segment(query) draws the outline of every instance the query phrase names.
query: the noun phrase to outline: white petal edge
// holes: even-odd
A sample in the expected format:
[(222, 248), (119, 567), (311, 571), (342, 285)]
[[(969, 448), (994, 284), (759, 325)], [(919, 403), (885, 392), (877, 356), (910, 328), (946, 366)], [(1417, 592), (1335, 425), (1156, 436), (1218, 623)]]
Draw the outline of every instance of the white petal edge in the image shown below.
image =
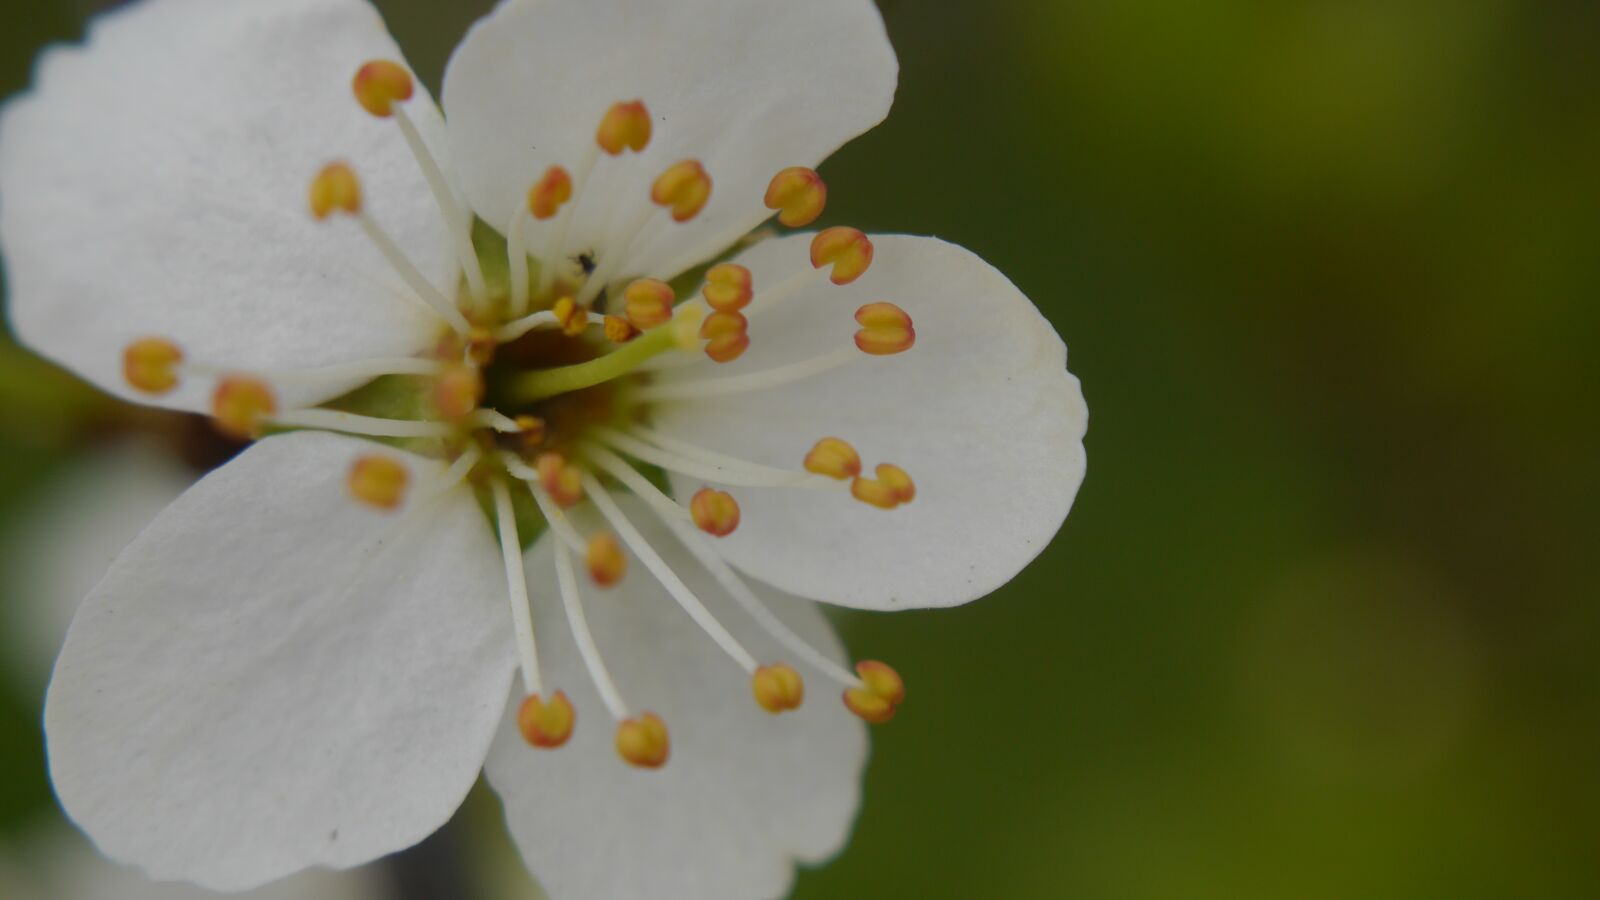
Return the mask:
[(243, 890), (312, 866), (346, 868), (412, 845), (448, 820), (474, 782), (492, 737), (513, 668), (504, 581), (493, 535), (469, 490), (459, 487), (425, 500), (415, 488), (411, 507), (389, 515), (360, 505), (346, 491), (347, 471), (358, 456), (380, 452), (405, 463), (418, 486), (441, 476), (444, 466), (354, 439), (302, 431), (266, 439), (194, 486), (134, 540), (84, 602), (70, 629), (47, 696), (45, 722), (52, 780), (63, 807), (105, 854), (161, 879), (186, 880), (218, 890)]
[[(671, 756), (662, 769), (636, 770), (619, 759), (613, 745), (615, 727), (578, 658), (556, 589), (550, 537), (531, 548), (528, 564), (549, 688), (565, 690), (577, 710), (576, 731), (567, 746), (550, 752), (529, 748), (515, 726), (516, 695), (486, 764), (486, 777), (502, 798), (510, 831), (524, 859), (550, 896), (564, 900), (748, 900), (786, 896), (796, 863), (818, 864), (838, 852), (848, 837), (860, 799), (860, 780), (868, 750), (866, 727), (842, 706), (836, 684), (795, 662), (808, 691), (801, 709), (774, 717), (752, 699), (749, 677), (705, 635), (634, 558), (621, 585), (604, 591), (580, 577), (585, 613), (605, 661), (633, 715), (649, 710), (661, 716), (670, 732)], [(786, 658), (716, 586), (641, 502), (619, 496), (624, 512), (721, 622), (760, 660), (775, 662)], [(779, 617), (830, 657), (843, 658), (843, 648), (815, 604), (752, 585)], [(601, 526), (590, 509), (576, 517), (582, 531)]]
[[(554, 163), (578, 175), (604, 113), (615, 102), (642, 99), (653, 116), (653, 138), (643, 154), (601, 155), (592, 176), (574, 201), (571, 228), (555, 259), (597, 250), (602, 267), (640, 216), (656, 209), (648, 202), (651, 183), (667, 167), (683, 159), (700, 159), (714, 182), (710, 202), (693, 221), (679, 225), (658, 209), (627, 252), (628, 267), (610, 274), (669, 277), (723, 250), (771, 214), (762, 203), (769, 180), (785, 166), (816, 166), (840, 146), (883, 120), (892, 102), (899, 68), (875, 5), (869, 0), (544, 0), (504, 2), (470, 30), (449, 64), (442, 93), (454, 156), (461, 164), (465, 189), (479, 215), (502, 232), (531, 185)], [(530, 226), (530, 247), (554, 238)]]
[[(734, 489), (744, 513), (738, 530), (717, 545), (741, 569), (789, 593), (858, 608), (886, 610), (957, 605), (984, 596), (1004, 584), (1043, 550), (1064, 521), (1084, 475), (1087, 410), (1078, 380), (1066, 370), (1066, 348), (1050, 324), (1005, 276), (969, 251), (934, 238), (875, 235), (876, 260), (861, 279), (839, 288), (820, 276), (784, 304), (751, 316), (751, 349), (731, 365), (698, 364), (672, 372), (673, 379), (721, 377), (766, 369), (852, 347), (856, 309), (869, 302), (893, 301), (911, 315), (917, 335), (913, 349), (887, 358), (858, 354), (845, 367), (782, 387), (728, 397), (661, 403), (654, 416), (663, 432), (751, 461), (798, 470), (811, 446), (822, 437), (840, 437), (857, 447), (869, 477), (878, 462), (896, 463), (912, 476), (918, 493), (913, 503), (886, 511), (855, 501), (842, 483), (839, 490)], [(752, 271), (758, 293), (809, 267), (807, 234), (762, 242), (736, 259)], [(705, 483), (674, 476), (675, 493), (686, 498)]]
[[(195, 377), (170, 394), (154, 398), (134, 391), (122, 378), (122, 350), (133, 340), (154, 336), (174, 339), (196, 363), (245, 369), (278, 370), (409, 354), (438, 337), (438, 319), (421, 308), (351, 220), (314, 221), (307, 206), (308, 185), (324, 164), (343, 158), (359, 172), (369, 210), (432, 282), (453, 294), (456, 267), (442, 219), (396, 124), (367, 115), (351, 95), (351, 76), (369, 58), (400, 59), (399, 50), (367, 0), (146, 0), (95, 18), (85, 45), (52, 47), (39, 60), (31, 91), (6, 105), (0, 117), (0, 242), (9, 276), (10, 320), (23, 343), (120, 397), (172, 408), (207, 411), (212, 380)], [(443, 124), (431, 100), (421, 90), (406, 109), (441, 148)], [(313, 389), (286, 388), (282, 400), (290, 405), (327, 399), (354, 385), (334, 383)]]

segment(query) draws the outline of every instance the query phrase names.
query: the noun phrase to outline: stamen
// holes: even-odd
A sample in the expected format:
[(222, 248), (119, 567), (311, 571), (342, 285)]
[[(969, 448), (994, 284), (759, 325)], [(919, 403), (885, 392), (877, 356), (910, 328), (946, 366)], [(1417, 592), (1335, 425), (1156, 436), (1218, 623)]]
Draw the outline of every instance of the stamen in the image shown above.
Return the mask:
[(603, 320), (605, 337), (610, 342), (620, 344), (630, 341), (639, 335), (640, 331), (624, 317), (612, 315), (606, 315)]
[(778, 664), (759, 667), (752, 677), (752, 691), (759, 705), (771, 713), (776, 714), (795, 709), (801, 705), (804, 695), (804, 683), (797, 671), (785, 664)]
[(585, 490), (596, 507), (638, 558), (685, 611), (729, 656), (749, 673), (753, 673), (757, 666), (756, 660), (716, 620), (698, 599), (634, 527), (600, 482), (592, 475), (584, 473), (583, 477)]
[(827, 437), (818, 441), (805, 457), (804, 464), (805, 470), (837, 480), (845, 480), (858, 476), (862, 469), (862, 463), (859, 455), (852, 445), (838, 438)]
[(726, 485), (749, 487), (801, 487), (827, 484), (821, 480), (806, 474), (752, 464), (743, 464), (737, 467), (718, 462), (705, 462), (677, 455), (653, 446), (615, 429), (600, 427), (593, 429), (593, 437), (642, 461), (695, 478)]
[(642, 425), (632, 425), (627, 430), (627, 434), (649, 442), (664, 450), (689, 460), (723, 468), (743, 471), (749, 474), (768, 477), (786, 477), (801, 483), (811, 483), (816, 481), (801, 473), (760, 464), (709, 449)]
[(467, 423), (474, 428), (485, 428), (507, 434), (518, 434), (522, 430), (521, 426), (517, 421), (495, 410), (486, 408), (481, 408), (474, 411), (467, 419)]
[(709, 306), (717, 312), (738, 312), (749, 304), (753, 296), (753, 279), (748, 267), (731, 263), (723, 263), (712, 267), (706, 274), (702, 294)]
[(259, 379), (236, 374), (220, 380), (213, 396), (212, 411), (217, 428), (228, 436), (242, 440), (253, 439), (258, 436), (269, 419), (273, 417), (277, 407), (276, 398), (269, 385)]
[(648, 144), (652, 135), (652, 121), (644, 103), (637, 99), (630, 102), (619, 102), (613, 105), (604, 116), (597, 130), (596, 142), (608, 155), (617, 156), (630, 149), (636, 152), (642, 152)]
[(354, 76), (352, 84), (353, 93), (360, 104), (374, 117), (387, 118), (392, 114), (395, 103), (409, 101), (414, 94), (414, 82), (409, 72), (397, 63), (385, 60), (373, 60), (362, 65)]
[(661, 767), (667, 760), (670, 750), (670, 743), (666, 727), (663, 721), (653, 713), (646, 712), (640, 717), (623, 721), (616, 730), (615, 745), (620, 756), (626, 761), (635, 766), (652, 769)]
[(581, 307), (570, 297), (562, 297), (555, 302), (552, 311), (564, 334), (574, 337), (580, 335), (586, 330), (590, 323), (590, 313), (585, 307)]
[(558, 165), (552, 165), (535, 185), (530, 189), (528, 197), (528, 208), (530, 213), (536, 220), (546, 221), (555, 217), (563, 206), (571, 200), (573, 192), (573, 181), (566, 169)]
[(822, 214), (827, 198), (826, 185), (814, 170), (803, 167), (792, 167), (780, 171), (770, 182), (764, 200), (766, 207), (778, 211), (778, 221), (788, 227), (802, 227), (813, 222)]
[(518, 726), (527, 744), (542, 749), (554, 749), (563, 746), (571, 737), (575, 723), (575, 712), (564, 692), (558, 690), (547, 704), (538, 694), (529, 694), (519, 707), (517, 719)]
[[(276, 385), (313, 385), (322, 383), (363, 382), (390, 375), (437, 375), (445, 369), (444, 364), (436, 360), (414, 357), (395, 357), (391, 358), (377, 358), (299, 369), (271, 370), (257, 370), (252, 373)], [(196, 374), (220, 375), (229, 370), (207, 365), (192, 364), (184, 368)]]
[(871, 355), (894, 355), (910, 349), (915, 341), (915, 332), (911, 318), (903, 309), (891, 303), (879, 302), (862, 306), (855, 314), (856, 321), (863, 326), (854, 336), (855, 343), (860, 350)]
[(827, 229), (817, 234), (811, 245), (811, 261), (814, 268), (820, 269), (825, 266), (832, 266), (831, 279), (835, 285), (845, 285), (854, 281), (867, 271), (873, 259), (874, 249), (871, 240), (858, 229), (842, 226)]
[[(563, 327), (563, 322), (553, 310), (541, 310), (505, 324), (493, 334), (498, 343), (509, 343), (536, 329), (545, 328)], [(586, 312), (586, 325), (603, 325), (608, 317), (598, 313)]]
[(760, 371), (728, 376), (718, 376), (701, 379), (673, 381), (648, 385), (640, 389), (636, 397), (641, 401), (700, 399), (776, 388), (837, 369), (855, 359), (858, 351), (852, 347), (842, 349), (813, 358)]
[(184, 355), (179, 347), (172, 342), (161, 338), (145, 338), (127, 345), (123, 355), (123, 374), (128, 383), (138, 390), (154, 395), (160, 395), (172, 391), (178, 384), (178, 370), (184, 359)]
[(843, 696), (844, 703), (851, 712), (870, 723), (881, 724), (893, 718), (906, 693), (904, 682), (896, 671), (886, 664), (878, 661), (868, 660), (857, 663), (856, 670), (861, 678), (861, 686), (847, 689)]
[(678, 162), (661, 174), (652, 186), (651, 201), (660, 206), (670, 208), (673, 220), (680, 223), (688, 221), (696, 217), (709, 201), (712, 189), (711, 179), (700, 162), (692, 159)]
[(645, 331), (663, 324), (671, 319), (675, 295), (673, 290), (667, 283), (654, 279), (640, 279), (631, 283), (624, 292), (624, 312), (629, 323), (640, 331)]
[(477, 409), (486, 387), (478, 367), (461, 364), (449, 366), (435, 381), (431, 394), (432, 402), (436, 411), (445, 419), (458, 422), (467, 418)]
[(851, 485), (852, 495), (857, 499), (883, 509), (890, 509), (914, 501), (916, 494), (915, 486), (909, 475), (897, 465), (885, 463), (875, 466), (876, 480), (858, 476), (853, 479)]
[(707, 357), (718, 363), (728, 363), (740, 357), (751, 346), (748, 334), (748, 321), (744, 315), (735, 311), (716, 311), (707, 317), (700, 328), (699, 336), (707, 341), (704, 350)]
[(516, 318), (526, 315), (531, 298), (528, 252), (523, 225), (527, 213), (520, 206), (515, 208), (505, 231), (510, 288), (507, 305), (508, 316)]
[(309, 192), (309, 205), (314, 218), (319, 221), (325, 220), (337, 211), (356, 216), (361, 212), (363, 201), (359, 179), (348, 165), (343, 163), (331, 163), (323, 168), (312, 181)]
[(620, 582), (626, 573), (626, 558), (616, 538), (608, 532), (601, 531), (592, 535), (586, 545), (586, 564), (592, 580), (600, 587), (605, 588), (614, 586)]
[(546, 452), (539, 455), (535, 463), (535, 473), (538, 483), (561, 508), (570, 508), (578, 503), (582, 498), (582, 486), (579, 468), (569, 464), (562, 454), (551, 452)]
[(447, 423), (430, 421), (386, 419), (327, 409), (312, 408), (287, 411), (271, 416), (271, 423), (284, 428), (307, 428), (370, 437), (405, 438), (446, 438), (457, 430)]
[(541, 695), (542, 689), (531, 610), (529, 603), (520, 542), (513, 508), (509, 492), (503, 479), (495, 478), (489, 482), (496, 511), (497, 527), (509, 590), (512, 617), (525, 695)]
[(347, 479), (352, 495), (362, 502), (381, 510), (390, 511), (398, 508), (405, 499), (410, 480), (410, 471), (407, 466), (390, 456), (373, 454), (360, 457), (353, 464)]
[(741, 519), (741, 512), (738, 503), (730, 494), (707, 487), (700, 490), (691, 498), (690, 511), (694, 522), (702, 531), (717, 537), (725, 537), (735, 531)]

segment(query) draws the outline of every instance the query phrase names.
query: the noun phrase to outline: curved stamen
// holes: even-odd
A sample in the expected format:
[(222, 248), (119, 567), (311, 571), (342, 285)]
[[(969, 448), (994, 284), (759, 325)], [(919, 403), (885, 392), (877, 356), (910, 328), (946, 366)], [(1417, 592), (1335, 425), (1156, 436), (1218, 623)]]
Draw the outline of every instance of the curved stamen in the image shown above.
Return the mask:
[(628, 519), (600, 482), (586, 471), (583, 475), (584, 488), (593, 503), (631, 550), (692, 619), (737, 663), (748, 673), (753, 673), (759, 664), (729, 632), (718, 622)]
[(646, 426), (635, 424), (626, 428), (626, 434), (646, 441), (664, 450), (693, 461), (737, 471), (743, 471), (753, 476), (774, 478), (789, 477), (802, 484), (814, 482), (806, 473), (769, 466), (726, 454), (683, 440)]
[[(516, 340), (531, 331), (542, 328), (563, 327), (559, 318), (552, 310), (541, 310), (511, 321), (500, 327), (493, 335), (498, 343), (506, 343)], [(586, 312), (589, 325), (604, 325), (606, 316), (598, 313)]]
[(399, 127), (429, 186), (452, 239), (459, 262), (465, 274), (473, 302), (481, 309), (487, 305), (487, 288), (478, 257), (472, 242), (469, 223), (460, 208), (439, 164), (424, 141), (419, 131), (401, 106), (397, 104), (392, 107), (393, 117)]
[(833, 489), (834, 485), (826, 479), (816, 475), (748, 464), (737, 467), (683, 457), (651, 445), (615, 429), (600, 427), (595, 429), (593, 435), (596, 440), (645, 462), (688, 476), (731, 486), (756, 487), (804, 487)]
[(855, 347), (847, 347), (809, 359), (756, 372), (653, 384), (643, 387), (636, 396), (641, 401), (700, 399), (776, 388), (840, 368), (855, 359), (859, 352)]
[(497, 526), (508, 585), (512, 616), (525, 694), (542, 695), (542, 688), (532, 619), (523, 564), (522, 552), (509, 491), (503, 479), (495, 477), (490, 484), (496, 510)]
[(401, 249), (365, 211), (359, 211), (353, 214), (356, 221), (370, 241), (412, 291), (445, 319), (454, 330), (464, 336), (471, 331), (470, 323), (449, 299), (424, 277)]

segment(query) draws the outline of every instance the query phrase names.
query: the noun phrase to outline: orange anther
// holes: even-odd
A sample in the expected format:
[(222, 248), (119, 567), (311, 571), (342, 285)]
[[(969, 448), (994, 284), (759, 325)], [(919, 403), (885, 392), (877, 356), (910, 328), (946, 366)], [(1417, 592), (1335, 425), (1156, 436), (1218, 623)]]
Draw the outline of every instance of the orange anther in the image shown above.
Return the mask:
[(708, 487), (700, 490), (691, 498), (690, 509), (694, 523), (702, 530), (716, 537), (724, 537), (732, 533), (737, 527), (740, 521), (740, 508), (736, 500), (728, 493)]
[(404, 502), (410, 480), (410, 469), (398, 460), (388, 455), (366, 455), (357, 459), (350, 470), (347, 480), (351, 492), (358, 500), (382, 510), (395, 510)]
[(310, 184), (309, 201), (314, 218), (323, 221), (335, 212), (342, 212), (354, 215), (362, 210), (362, 192), (360, 182), (353, 169), (345, 163), (333, 163), (324, 167)]
[(842, 226), (827, 229), (817, 234), (811, 245), (811, 261), (814, 268), (832, 265), (831, 280), (835, 285), (844, 285), (854, 281), (867, 271), (873, 259), (874, 249), (871, 240), (858, 229)]
[(915, 332), (911, 318), (899, 307), (891, 303), (877, 302), (862, 306), (855, 314), (855, 319), (863, 327), (855, 333), (855, 343), (863, 352), (873, 355), (892, 355), (910, 349), (915, 341)]
[(624, 292), (624, 310), (627, 320), (635, 327), (643, 331), (665, 323), (671, 319), (675, 294), (672, 288), (664, 282), (654, 279), (640, 279), (629, 284)]
[(625, 317), (613, 315), (607, 315), (604, 320), (604, 332), (607, 339), (613, 343), (625, 343), (638, 336), (639, 332)]
[(266, 422), (277, 410), (276, 398), (269, 385), (257, 378), (235, 375), (221, 379), (213, 396), (212, 410), (216, 426), (227, 436), (243, 440), (258, 436)]
[(597, 143), (609, 155), (616, 156), (628, 149), (639, 152), (645, 149), (651, 139), (652, 125), (649, 113), (641, 99), (628, 102), (618, 102), (609, 109), (600, 123), (596, 136)]
[(374, 60), (366, 63), (355, 74), (352, 85), (354, 95), (363, 108), (375, 117), (386, 118), (393, 114), (393, 103), (407, 101), (414, 95), (414, 82), (410, 73), (398, 63), (385, 60)]
[(560, 297), (553, 305), (552, 312), (560, 325), (563, 333), (569, 336), (579, 336), (587, 329), (589, 323), (588, 312), (584, 307), (578, 306), (572, 297)]
[(719, 363), (730, 362), (742, 355), (749, 346), (748, 321), (742, 313), (717, 311), (705, 318), (700, 327), (699, 336), (707, 341), (705, 351), (708, 357)]
[(778, 210), (778, 220), (784, 225), (790, 227), (802, 227), (815, 221), (822, 213), (826, 203), (827, 191), (826, 185), (814, 170), (803, 167), (791, 167), (781, 171), (771, 180), (764, 199), (765, 204), (769, 209)]
[(123, 356), (123, 373), (126, 380), (137, 390), (156, 395), (164, 394), (174, 389), (178, 383), (178, 369), (184, 358), (181, 349), (170, 341), (159, 338), (145, 338), (134, 342), (125, 348)]
[(573, 183), (570, 175), (565, 168), (554, 164), (546, 172), (540, 180), (529, 190), (528, 201), (529, 210), (535, 219), (545, 221), (555, 217), (563, 205), (571, 200), (573, 188)]
[(535, 468), (538, 473), (541, 485), (559, 507), (570, 508), (580, 501), (583, 495), (580, 471), (574, 466), (570, 466), (563, 455), (553, 452), (546, 452), (539, 455), (535, 462)]
[(626, 571), (626, 557), (619, 542), (611, 533), (602, 531), (594, 534), (587, 544), (586, 561), (589, 573), (596, 584), (602, 587), (610, 587), (620, 582)]
[(435, 380), (432, 392), (433, 406), (443, 418), (458, 421), (467, 417), (476, 409), (483, 395), (484, 384), (480, 371), (475, 367), (462, 364), (448, 367)]
[(642, 715), (619, 723), (615, 737), (615, 745), (618, 753), (625, 761), (635, 766), (652, 769), (659, 768), (667, 761), (670, 750), (669, 736), (664, 722), (655, 714), (647, 712)]
[(859, 475), (862, 465), (860, 457), (854, 447), (841, 439), (829, 437), (819, 440), (805, 458), (804, 467), (811, 472), (839, 480), (845, 480)]
[(537, 447), (544, 443), (548, 433), (548, 426), (544, 419), (531, 415), (523, 414), (515, 417), (514, 421), (520, 430), (517, 434), (518, 442), (525, 448), (532, 448)]
[(751, 273), (746, 267), (731, 263), (723, 263), (712, 267), (707, 273), (702, 295), (713, 310), (721, 312), (737, 312), (748, 305), (753, 295), (753, 281)]
[(886, 664), (876, 661), (861, 661), (855, 668), (862, 681), (862, 686), (847, 689), (843, 695), (844, 704), (853, 713), (870, 723), (881, 724), (892, 719), (905, 697), (905, 685), (898, 673)]
[(657, 178), (652, 187), (651, 200), (658, 205), (671, 208), (673, 220), (681, 223), (693, 218), (704, 208), (712, 192), (712, 180), (698, 160), (683, 160), (669, 167)]
[(537, 694), (529, 694), (518, 708), (517, 724), (525, 740), (532, 746), (544, 749), (554, 749), (563, 745), (570, 739), (575, 723), (575, 711), (564, 692), (558, 690), (547, 703)]
[(857, 476), (851, 483), (851, 494), (857, 499), (882, 509), (892, 509), (915, 499), (915, 487), (909, 475), (900, 467), (886, 463), (875, 466), (876, 480)]
[(741, 356), (750, 347), (750, 339), (746, 332), (741, 331), (736, 333), (728, 334), (713, 338), (706, 343), (704, 350), (707, 356), (715, 362), (720, 363), (732, 362)]
[(792, 667), (785, 664), (778, 664), (759, 667), (752, 676), (752, 691), (759, 705), (769, 712), (776, 714), (795, 709), (801, 705), (804, 695), (804, 684), (802, 678)]

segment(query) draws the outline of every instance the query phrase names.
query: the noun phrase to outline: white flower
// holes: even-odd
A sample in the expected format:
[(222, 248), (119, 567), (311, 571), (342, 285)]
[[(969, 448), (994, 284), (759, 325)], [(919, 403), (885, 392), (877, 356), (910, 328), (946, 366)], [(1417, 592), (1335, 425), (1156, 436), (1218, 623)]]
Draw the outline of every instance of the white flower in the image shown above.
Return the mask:
[[(52, 776), (64, 808), (107, 854), (161, 876), (238, 890), (311, 866), (349, 867), (413, 844), (448, 819), (484, 766), (524, 857), (555, 898), (764, 898), (785, 892), (796, 861), (822, 861), (844, 843), (867, 746), (860, 718), (887, 721), (904, 696), (897, 674), (879, 662), (850, 667), (812, 600), (876, 610), (952, 606), (989, 593), (1034, 558), (1063, 521), (1082, 476), (1085, 407), (1054, 330), (1003, 276), (965, 251), (937, 240), (836, 230), (757, 241), (709, 272), (700, 268), (772, 216), (798, 227), (819, 215), (827, 192), (811, 167), (888, 112), (897, 64), (869, 0), (511, 0), (470, 31), (446, 71), (443, 118), (399, 62), (398, 50), (365, 0), (150, 0), (99, 19), (85, 48), (47, 53), (34, 90), (0, 118), (0, 237), (11, 277), (13, 325), (26, 343), (120, 396), (214, 415), (225, 430), (269, 435), (175, 501), (121, 556), (73, 621), (45, 709)], [(804, 676), (838, 681), (847, 703), (801, 702)], [(573, 553), (602, 588), (579, 585)]]

